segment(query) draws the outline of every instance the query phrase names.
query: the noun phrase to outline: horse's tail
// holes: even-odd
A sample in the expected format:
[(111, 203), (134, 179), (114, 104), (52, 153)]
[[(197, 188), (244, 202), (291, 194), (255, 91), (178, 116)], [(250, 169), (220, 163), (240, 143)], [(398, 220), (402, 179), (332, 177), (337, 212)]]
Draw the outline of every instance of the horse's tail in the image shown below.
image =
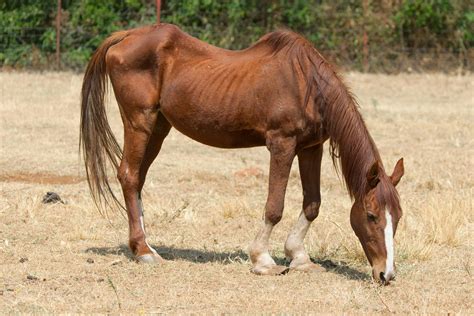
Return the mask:
[(113, 34), (105, 40), (93, 55), (87, 66), (83, 81), (81, 97), (80, 148), (82, 151), (88, 183), (93, 200), (101, 213), (104, 208), (108, 206), (123, 207), (114, 194), (110, 186), (107, 174), (107, 159), (117, 170), (122, 154), (121, 149), (109, 125), (104, 102), (104, 98), (107, 91), (107, 78), (106, 55), (109, 48), (122, 40), (128, 35), (129, 31), (121, 31)]

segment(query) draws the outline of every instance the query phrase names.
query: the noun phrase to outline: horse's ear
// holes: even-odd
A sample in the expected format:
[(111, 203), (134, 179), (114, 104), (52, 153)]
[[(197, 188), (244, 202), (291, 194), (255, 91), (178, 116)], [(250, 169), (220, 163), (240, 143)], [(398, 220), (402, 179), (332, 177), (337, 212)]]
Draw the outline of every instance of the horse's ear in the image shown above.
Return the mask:
[(397, 163), (391, 176), (390, 177), (393, 184), (395, 186), (398, 184), (401, 178), (404, 174), (404, 167), (403, 158), (401, 158)]
[(379, 181), (380, 181), (379, 176), (379, 165), (377, 161), (376, 160), (367, 173), (367, 183), (368, 183), (370, 188), (375, 188)]

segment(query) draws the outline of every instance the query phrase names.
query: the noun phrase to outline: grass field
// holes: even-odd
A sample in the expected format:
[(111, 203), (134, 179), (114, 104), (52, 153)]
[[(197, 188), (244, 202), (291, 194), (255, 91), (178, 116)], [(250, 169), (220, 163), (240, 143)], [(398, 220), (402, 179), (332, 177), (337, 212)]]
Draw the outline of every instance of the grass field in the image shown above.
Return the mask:
[[(269, 155), (265, 148), (238, 150), (222, 150), (201, 145), (173, 131), (165, 141), (162, 152), (150, 170), (144, 193), (145, 215), (149, 241), (167, 261), (163, 266), (139, 265), (133, 261), (127, 248), (128, 224), (120, 214), (109, 214), (109, 219), (100, 216), (90, 199), (78, 150), (80, 75), (68, 73), (0, 73), (0, 314), (24, 312), (140, 313), (149, 312), (172, 313), (387, 313), (474, 313), (474, 237), (473, 192), (474, 184), (474, 75), (459, 77), (436, 74), (387, 76), (383, 75), (348, 74), (347, 80), (358, 97), (368, 126), (379, 148), (386, 168), (391, 171), (399, 157), (405, 158), (405, 175), (398, 187), (404, 212), (396, 237), (397, 280), (384, 288), (370, 281), (370, 268), (349, 223), (350, 199), (332, 167), (327, 150), (323, 160), (321, 213), (307, 234), (306, 245), (312, 258), (327, 268), (327, 272), (309, 274), (294, 272), (279, 277), (264, 277), (251, 274), (247, 248), (258, 230), (266, 197)], [(287, 194), (284, 216), (271, 238), (272, 253), (280, 262), (284, 262), (283, 243), (301, 208), (302, 197), (297, 166), (293, 166)], [(120, 140), (121, 124), (115, 102), (110, 101), (110, 121)], [(42, 204), (42, 198), (50, 190), (62, 196), (64, 204)]]

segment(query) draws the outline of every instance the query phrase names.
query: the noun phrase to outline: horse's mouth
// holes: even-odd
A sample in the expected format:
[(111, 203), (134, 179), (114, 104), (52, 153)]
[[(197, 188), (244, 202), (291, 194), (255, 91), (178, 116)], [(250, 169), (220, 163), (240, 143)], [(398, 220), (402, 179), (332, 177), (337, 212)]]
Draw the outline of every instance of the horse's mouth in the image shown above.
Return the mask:
[(384, 272), (380, 272), (379, 279), (380, 277), (380, 283), (385, 286), (388, 285), (389, 285), (390, 281), (385, 279)]

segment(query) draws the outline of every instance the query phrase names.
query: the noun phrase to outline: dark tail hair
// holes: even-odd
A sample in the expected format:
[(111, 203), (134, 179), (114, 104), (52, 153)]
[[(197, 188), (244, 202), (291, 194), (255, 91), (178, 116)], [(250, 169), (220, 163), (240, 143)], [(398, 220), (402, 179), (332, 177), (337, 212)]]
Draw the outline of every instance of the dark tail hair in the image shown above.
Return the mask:
[(107, 159), (117, 170), (119, 166), (119, 161), (122, 157), (122, 151), (116, 139), (113, 134), (108, 121), (104, 101), (104, 97), (107, 91), (107, 80), (106, 55), (109, 48), (122, 40), (128, 35), (129, 31), (121, 31), (113, 34), (105, 40), (93, 55), (88, 65), (84, 76), (81, 95), (81, 107), (80, 140), (79, 145), (82, 151), (88, 183), (93, 200), (100, 212), (104, 214), (103, 210), (108, 206), (119, 207), (123, 209), (122, 205), (114, 194), (110, 186), (107, 175)]

